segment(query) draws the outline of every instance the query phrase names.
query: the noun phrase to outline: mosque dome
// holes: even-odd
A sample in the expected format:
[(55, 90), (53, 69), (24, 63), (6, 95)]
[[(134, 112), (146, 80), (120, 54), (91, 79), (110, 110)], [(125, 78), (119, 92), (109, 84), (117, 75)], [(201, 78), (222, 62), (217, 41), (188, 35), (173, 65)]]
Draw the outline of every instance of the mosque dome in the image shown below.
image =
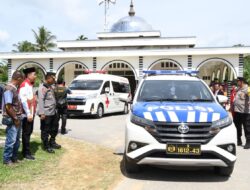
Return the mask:
[(135, 16), (134, 5), (133, 7), (133, 2), (131, 1), (130, 9), (129, 14), (129, 16), (124, 17), (119, 20), (116, 23), (115, 22), (111, 28), (110, 32), (137, 32), (148, 31), (152, 31), (152, 26), (146, 22), (143, 18)]

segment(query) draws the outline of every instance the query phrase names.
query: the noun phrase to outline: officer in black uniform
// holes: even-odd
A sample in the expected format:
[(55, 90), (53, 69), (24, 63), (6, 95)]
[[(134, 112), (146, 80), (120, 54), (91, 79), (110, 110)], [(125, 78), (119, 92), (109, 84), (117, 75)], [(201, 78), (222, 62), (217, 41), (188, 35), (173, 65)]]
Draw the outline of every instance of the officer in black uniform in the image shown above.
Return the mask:
[(51, 72), (47, 72), (44, 83), (40, 85), (38, 92), (38, 96), (39, 102), (38, 101), (39, 108), (38, 113), (40, 117), (41, 121), (41, 137), (43, 144), (45, 150), (49, 153), (54, 153), (54, 149), (60, 149), (61, 147), (62, 146), (56, 143), (56, 138), (58, 131), (57, 119), (56, 106), (56, 101), (53, 86), (55, 83), (55, 73)]
[(59, 128), (59, 123), (60, 119), (62, 119), (61, 128), (61, 134), (65, 134), (67, 133), (66, 129), (67, 113), (67, 105), (68, 107), (67, 100), (67, 94), (71, 94), (71, 90), (66, 87), (65, 86), (65, 81), (64, 83), (63, 79), (58, 79), (57, 82), (57, 84), (54, 91), (55, 92), (55, 96), (57, 104), (57, 116), (58, 126)]

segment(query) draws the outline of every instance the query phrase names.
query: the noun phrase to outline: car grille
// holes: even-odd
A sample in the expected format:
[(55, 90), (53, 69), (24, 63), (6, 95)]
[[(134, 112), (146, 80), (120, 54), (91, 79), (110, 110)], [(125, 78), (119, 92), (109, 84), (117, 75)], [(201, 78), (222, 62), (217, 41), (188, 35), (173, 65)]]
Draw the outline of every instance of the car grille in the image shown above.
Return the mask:
[(186, 123), (186, 124), (189, 128), (189, 132), (185, 134), (181, 134), (178, 130), (178, 127), (182, 124), (180, 123), (162, 123), (156, 122), (158, 123), (155, 123), (156, 128), (156, 132), (151, 132), (152, 135), (156, 138), (158, 142), (163, 143), (196, 143), (205, 144), (209, 142), (215, 135), (210, 133), (211, 123)]
[(75, 101), (69, 100), (68, 101), (68, 105), (84, 105), (87, 103), (83, 101), (81, 101), (77, 100), (79, 101), (73, 100)]

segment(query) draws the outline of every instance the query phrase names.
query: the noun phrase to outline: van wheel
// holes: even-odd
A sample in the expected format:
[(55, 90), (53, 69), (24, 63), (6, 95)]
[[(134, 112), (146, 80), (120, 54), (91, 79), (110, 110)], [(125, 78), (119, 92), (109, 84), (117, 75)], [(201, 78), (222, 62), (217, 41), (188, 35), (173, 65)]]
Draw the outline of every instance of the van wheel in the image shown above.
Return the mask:
[(138, 173), (140, 171), (140, 167), (136, 164), (128, 160), (127, 155), (126, 157), (126, 153), (124, 153), (123, 160), (123, 164), (124, 168), (127, 173)]
[(99, 103), (97, 110), (96, 118), (102, 118), (103, 117), (104, 111), (103, 106), (100, 104)]
[(129, 110), (128, 109), (128, 104), (126, 104), (125, 103), (124, 108), (123, 114), (128, 114)]
[(225, 176), (230, 177), (234, 169), (234, 166), (230, 166), (228, 167), (215, 167), (215, 172), (220, 175), (223, 176)]

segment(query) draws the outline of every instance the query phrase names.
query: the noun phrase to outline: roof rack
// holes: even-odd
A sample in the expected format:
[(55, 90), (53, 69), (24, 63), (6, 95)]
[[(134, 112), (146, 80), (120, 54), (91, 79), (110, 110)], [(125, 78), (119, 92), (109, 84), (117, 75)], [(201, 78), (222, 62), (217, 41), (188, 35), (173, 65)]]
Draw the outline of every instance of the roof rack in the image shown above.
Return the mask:
[(190, 70), (184, 70), (186, 71), (182, 70), (146, 70), (142, 72), (147, 76), (158, 75), (182, 75), (197, 76), (197, 75), (199, 72), (200, 71)]

